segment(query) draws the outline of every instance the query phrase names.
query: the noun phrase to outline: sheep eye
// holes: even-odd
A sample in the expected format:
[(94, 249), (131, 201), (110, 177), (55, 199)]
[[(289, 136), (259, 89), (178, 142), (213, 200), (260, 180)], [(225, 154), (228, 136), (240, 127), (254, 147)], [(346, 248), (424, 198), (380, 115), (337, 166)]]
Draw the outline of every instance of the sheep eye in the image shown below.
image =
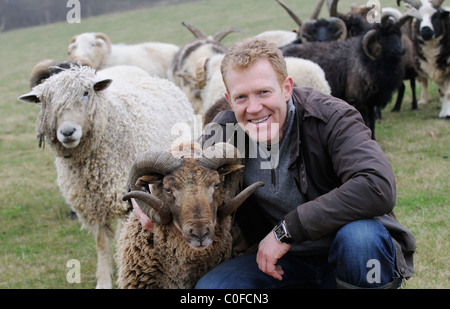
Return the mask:
[(169, 189), (164, 189), (167, 194), (171, 194), (173, 192)]
[(89, 94), (88, 90), (87, 92), (86, 90), (83, 95), (83, 97), (87, 97)]
[(220, 183), (219, 183), (215, 185), (214, 188), (215, 189), (219, 189), (220, 185)]

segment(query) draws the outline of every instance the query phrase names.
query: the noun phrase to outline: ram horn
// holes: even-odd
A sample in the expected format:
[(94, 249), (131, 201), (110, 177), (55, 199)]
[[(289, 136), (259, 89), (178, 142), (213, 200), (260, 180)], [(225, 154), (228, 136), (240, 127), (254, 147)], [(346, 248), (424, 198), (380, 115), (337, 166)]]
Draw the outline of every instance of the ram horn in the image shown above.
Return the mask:
[[(198, 163), (203, 166), (210, 169), (217, 170), (220, 174), (219, 168), (225, 165), (241, 165), (243, 161), (239, 152), (237, 148), (232, 145), (228, 143), (218, 143), (208, 148), (203, 151), (201, 158), (197, 159)], [(238, 190), (241, 177), (241, 169), (239, 169), (234, 172), (225, 175), (224, 182), (224, 188), (225, 194), (223, 203), (226, 204), (233, 198)]]
[(313, 11), (310, 17), (310, 19), (317, 19), (319, 17), (321, 9), (322, 9), (323, 5), (323, 4), (325, 0), (319, 0), (319, 1)]
[(432, 5), (435, 9), (436, 9), (440, 8), (442, 4), (445, 1), (443, 0), (432, 0), (430, 1)]
[(225, 36), (226, 37), (229, 34), (235, 32), (241, 33), (242, 31), (241, 29), (233, 27), (228, 27), (226, 28), (225, 28), (216, 33), (213, 37), (213, 40), (217, 42), (221, 42)]
[[(419, 9), (422, 5), (421, 1), (419, 0), (404, 0), (402, 1), (408, 4), (417, 9)], [(397, 0), (397, 5), (400, 6), (400, 2), (403, 0)], [(441, 5), (442, 3), (444, 1), (441, 1)], [(432, 1), (432, 3), (434, 2), (436, 1)]]
[(301, 28), (303, 23), (301, 19), (290, 9), (280, 1), (278, 0), (275, 1), (282, 6), (287, 12), (289, 15), (295, 22), (300, 28), (299, 29)]
[(264, 182), (260, 181), (256, 182), (249, 186), (225, 204), (219, 209), (218, 215), (222, 217), (224, 217), (233, 213), (245, 200), (259, 188), (263, 186), (264, 186)]
[(183, 21), (182, 24), (184, 26), (198, 39), (207, 39), (207, 35), (202, 31), (196, 27), (187, 23)]
[(327, 4), (329, 12), (330, 17), (338, 17), (338, 13), (337, 8), (338, 0), (327, 0)]
[(97, 39), (100, 39), (104, 41), (105, 41), (106, 44), (108, 48), (108, 53), (112, 53), (111, 52), (112, 47), (111, 42), (109, 38), (106, 34), (99, 32), (94, 34)]
[(372, 29), (365, 34), (363, 38), (362, 45), (364, 52), (368, 58), (369, 57), (371, 60), (375, 61), (377, 58), (373, 55), (371, 53), (369, 49), (370, 40), (375, 36), (377, 31)]
[(148, 193), (140, 191), (141, 187), (138, 181), (141, 177), (156, 174), (162, 177), (172, 172), (181, 166), (182, 162), (182, 158), (175, 158), (170, 152), (162, 151), (148, 151), (138, 155), (131, 166), (128, 181), (128, 188), (130, 192), (126, 194), (123, 198), (129, 199), (136, 195), (137, 199), (137, 202), (144, 213), (156, 222), (163, 224), (171, 221), (171, 213), (167, 206), (162, 204), (160, 200)]
[[(172, 215), (169, 209), (163, 205), (162, 201), (155, 197), (151, 194), (146, 192), (140, 191), (131, 191), (123, 196), (123, 200), (126, 201), (132, 198), (136, 199), (136, 203), (137, 202), (144, 213), (155, 222), (162, 224), (168, 224), (172, 219)], [(152, 208), (148, 208), (149, 205)]]

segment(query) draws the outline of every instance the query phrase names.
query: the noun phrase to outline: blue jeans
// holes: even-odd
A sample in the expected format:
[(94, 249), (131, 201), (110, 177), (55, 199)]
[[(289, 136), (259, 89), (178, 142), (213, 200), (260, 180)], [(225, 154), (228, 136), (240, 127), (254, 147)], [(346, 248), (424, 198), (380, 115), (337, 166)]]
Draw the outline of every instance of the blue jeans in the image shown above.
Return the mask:
[(354, 221), (342, 227), (336, 234), (327, 256), (311, 258), (305, 258), (288, 253), (278, 260), (277, 264), (282, 266), (284, 273), (282, 281), (277, 280), (259, 270), (256, 260), (256, 254), (236, 258), (221, 264), (206, 274), (197, 282), (196, 289), (254, 289), (311, 288), (336, 288), (336, 282), (339, 282), (340, 286), (372, 288), (383, 286), (393, 281), (395, 277), (395, 250), (389, 233), (379, 221), (375, 219)]

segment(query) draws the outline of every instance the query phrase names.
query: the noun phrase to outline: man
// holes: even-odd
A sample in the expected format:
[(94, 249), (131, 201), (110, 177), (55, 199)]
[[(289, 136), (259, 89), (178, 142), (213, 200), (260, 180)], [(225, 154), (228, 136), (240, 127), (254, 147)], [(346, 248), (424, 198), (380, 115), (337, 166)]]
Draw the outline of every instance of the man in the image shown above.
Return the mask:
[(365, 125), (358, 111), (345, 102), (309, 88), (294, 88), (292, 78), (288, 76), (283, 56), (276, 46), (259, 39), (248, 39), (230, 48), (223, 60), (221, 70), (226, 89), (226, 98), (233, 110), (218, 114), (203, 137), (203, 144), (208, 146), (222, 140), (235, 144), (245, 155), (245, 168), (242, 182), (243, 186), (262, 180), (266, 186), (258, 190), (236, 211), (234, 218), (242, 240), (234, 249), (257, 244), (257, 253), (247, 250), (237, 257), (219, 265), (200, 279), (195, 288), (292, 288), (309, 287), (332, 288), (337, 287), (398, 288), (402, 278), (408, 278), (413, 274), (412, 255), (415, 249), (414, 237), (395, 220), (391, 212), (395, 204), (396, 190), (394, 175), (387, 159), (377, 143), (371, 139), (371, 132)]

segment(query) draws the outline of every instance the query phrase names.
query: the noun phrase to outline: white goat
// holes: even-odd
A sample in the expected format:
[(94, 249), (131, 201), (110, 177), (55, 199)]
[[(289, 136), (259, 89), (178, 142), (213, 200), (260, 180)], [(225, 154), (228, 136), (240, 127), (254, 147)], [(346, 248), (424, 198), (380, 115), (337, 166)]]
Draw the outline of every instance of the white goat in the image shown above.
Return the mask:
[(126, 186), (127, 174), (136, 154), (149, 149), (159, 150), (167, 148), (176, 137), (171, 135), (171, 128), (177, 123), (182, 122), (191, 125), (193, 121), (193, 111), (185, 95), (170, 81), (150, 76), (137, 67), (125, 66), (117, 66), (103, 71), (96, 75), (94, 68), (74, 66), (50, 77), (27, 94), (20, 96), (18, 100), (29, 103), (39, 103), (41, 107), (36, 123), (39, 145), (46, 140), (56, 157), (55, 163), (59, 188), (66, 201), (77, 214), (83, 226), (94, 234), (97, 248), (97, 288), (112, 288), (111, 276), (112, 268), (110, 243), (113, 236), (112, 221), (127, 214), (129, 207), (121, 198)]
[(103, 33), (88, 32), (76, 35), (69, 41), (68, 52), (70, 58), (81, 57), (89, 59), (93, 64), (95, 69), (102, 69), (117, 65), (132, 65), (137, 66), (143, 69), (151, 75), (160, 77), (167, 78), (167, 71), (174, 56), (178, 52), (179, 47), (173, 44), (156, 42), (151, 42), (133, 45), (117, 44), (112, 44), (108, 36)]
[(200, 114), (204, 112), (198, 89), (196, 89), (191, 79), (195, 74), (198, 59), (205, 57), (210, 57), (217, 54), (224, 54), (227, 49), (221, 42), (222, 39), (231, 32), (239, 32), (240, 29), (228, 27), (218, 32), (213, 36), (208, 36), (199, 29), (192, 25), (182, 22), (183, 26), (193, 33), (196, 39), (193, 41), (185, 44), (174, 57), (168, 72), (168, 77), (185, 92), (195, 111)]

